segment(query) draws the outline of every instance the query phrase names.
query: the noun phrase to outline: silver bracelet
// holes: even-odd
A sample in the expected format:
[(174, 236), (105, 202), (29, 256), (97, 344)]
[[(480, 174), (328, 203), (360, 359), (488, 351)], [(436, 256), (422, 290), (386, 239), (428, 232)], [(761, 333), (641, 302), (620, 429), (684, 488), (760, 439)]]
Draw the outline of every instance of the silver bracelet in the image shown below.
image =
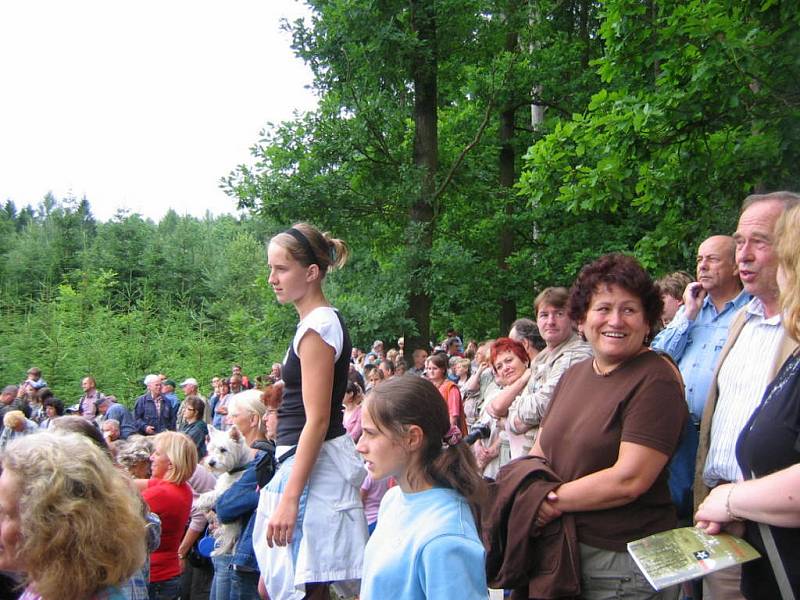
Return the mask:
[(731, 484), (731, 486), (726, 497), (725, 507), (728, 518), (732, 521), (738, 521), (740, 522), (746, 520), (742, 518), (735, 515), (731, 510), (731, 506), (730, 505), (731, 501), (731, 497), (734, 487), (735, 489), (735, 484)]

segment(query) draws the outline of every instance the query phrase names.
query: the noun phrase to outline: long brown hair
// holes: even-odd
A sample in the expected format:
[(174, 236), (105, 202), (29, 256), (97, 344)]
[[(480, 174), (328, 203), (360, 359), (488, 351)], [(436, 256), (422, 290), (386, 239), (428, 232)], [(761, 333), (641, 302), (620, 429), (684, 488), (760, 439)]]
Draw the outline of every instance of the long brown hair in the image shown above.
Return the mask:
[(451, 426), (446, 406), (437, 388), (427, 380), (411, 376), (404, 376), (390, 379), (372, 390), (368, 396), (367, 409), (371, 418), (380, 431), (386, 431), (397, 437), (402, 436), (409, 425), (417, 425), (423, 431), (424, 441), (419, 456), (416, 473), (409, 473), (409, 480), (421, 477), (439, 486), (453, 489), (464, 497), (470, 506), (478, 526), (478, 514), (487, 489), (472, 452), (463, 441), (451, 446), (443, 441)]

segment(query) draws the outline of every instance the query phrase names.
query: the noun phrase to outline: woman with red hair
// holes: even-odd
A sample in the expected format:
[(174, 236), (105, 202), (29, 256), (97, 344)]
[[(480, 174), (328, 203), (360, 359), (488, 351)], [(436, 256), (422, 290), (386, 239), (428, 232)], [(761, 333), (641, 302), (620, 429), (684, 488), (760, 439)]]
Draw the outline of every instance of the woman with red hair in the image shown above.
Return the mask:
[(490, 434), (488, 438), (480, 439), (474, 444), (474, 450), (478, 464), (483, 470), (484, 476), (494, 477), (501, 466), (511, 459), (510, 447), (507, 434), (505, 430), (505, 418), (494, 418), (489, 411), (493, 398), (506, 387), (511, 385), (527, 373), (530, 362), (527, 351), (521, 343), (504, 336), (496, 340), (490, 350), (490, 360), (495, 376), (495, 384), (487, 389), (477, 424), (489, 427)]

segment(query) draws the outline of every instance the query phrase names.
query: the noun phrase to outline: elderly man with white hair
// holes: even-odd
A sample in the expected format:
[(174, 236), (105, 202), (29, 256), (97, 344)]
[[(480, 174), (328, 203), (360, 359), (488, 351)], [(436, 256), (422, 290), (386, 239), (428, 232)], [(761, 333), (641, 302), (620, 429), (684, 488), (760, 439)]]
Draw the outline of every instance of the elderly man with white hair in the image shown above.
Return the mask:
[(115, 419), (105, 419), (101, 425), (101, 433), (108, 443), (114, 442), (120, 439), (120, 423)]
[(143, 379), (148, 392), (137, 398), (134, 408), (134, 418), (136, 426), (138, 432), (144, 435), (154, 435), (166, 430), (176, 430), (176, 413), (171, 404), (162, 394), (162, 380), (158, 375), (150, 374)]

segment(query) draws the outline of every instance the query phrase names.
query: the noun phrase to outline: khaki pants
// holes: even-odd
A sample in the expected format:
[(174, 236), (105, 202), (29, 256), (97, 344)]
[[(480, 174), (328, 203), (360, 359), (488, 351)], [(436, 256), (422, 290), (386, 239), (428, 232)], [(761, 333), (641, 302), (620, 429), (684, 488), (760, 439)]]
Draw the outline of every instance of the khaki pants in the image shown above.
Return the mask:
[(680, 586), (674, 586), (657, 592), (652, 588), (627, 552), (617, 552), (600, 549), (580, 543), (581, 581), (582, 589), (581, 598), (588, 600), (614, 600), (622, 598), (629, 600), (677, 600)]
[(741, 566), (737, 566), (706, 575), (703, 579), (703, 596), (704, 600), (745, 600), (740, 590), (741, 580)]

